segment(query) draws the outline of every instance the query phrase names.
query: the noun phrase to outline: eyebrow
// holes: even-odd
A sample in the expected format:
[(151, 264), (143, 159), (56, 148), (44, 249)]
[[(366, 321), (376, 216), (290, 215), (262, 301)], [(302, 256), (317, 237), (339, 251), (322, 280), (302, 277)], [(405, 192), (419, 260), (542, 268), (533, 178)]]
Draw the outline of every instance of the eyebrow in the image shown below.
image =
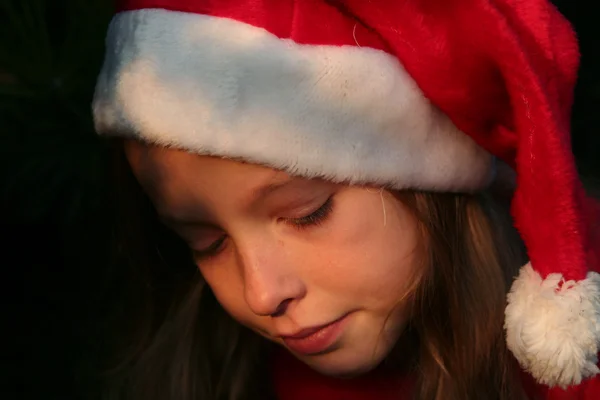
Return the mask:
[(170, 227), (192, 227), (190, 226), (199, 227), (213, 227), (213, 225), (204, 221), (196, 219), (196, 217), (188, 217), (184, 215), (173, 215), (168, 213), (164, 213), (158, 212), (158, 217), (161, 222), (166, 225)]
[[(289, 176), (284, 179), (279, 181), (261, 185), (256, 188), (252, 189), (246, 204), (253, 205), (274, 193), (300, 180), (298, 178)], [(158, 218), (164, 223), (171, 226), (177, 225), (183, 227), (187, 226), (210, 227), (214, 227), (214, 225), (205, 221), (199, 220), (194, 216), (189, 216), (184, 213), (181, 215), (174, 215), (167, 212), (161, 212), (157, 210)]]
[(278, 191), (291, 184), (299, 181), (299, 178), (288, 176), (284, 179), (276, 182), (272, 182), (268, 184), (260, 186), (252, 190), (249, 199), (248, 204), (254, 204), (259, 201)]

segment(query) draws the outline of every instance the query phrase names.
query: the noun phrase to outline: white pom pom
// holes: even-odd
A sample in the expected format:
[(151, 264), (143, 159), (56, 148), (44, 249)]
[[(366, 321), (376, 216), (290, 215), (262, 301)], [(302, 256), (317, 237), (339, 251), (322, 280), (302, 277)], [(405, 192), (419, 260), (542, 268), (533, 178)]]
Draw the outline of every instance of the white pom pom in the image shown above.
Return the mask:
[(578, 281), (564, 281), (561, 274), (550, 274), (544, 281), (528, 262), (521, 270), (508, 295), (508, 304), (506, 308), (505, 325), (508, 346), (524, 369), (528, 371), (538, 382), (551, 386), (559, 386), (563, 388), (581, 383), (582, 379), (596, 375), (600, 370), (597, 366), (597, 356), (600, 344), (600, 274), (591, 271), (585, 280)]

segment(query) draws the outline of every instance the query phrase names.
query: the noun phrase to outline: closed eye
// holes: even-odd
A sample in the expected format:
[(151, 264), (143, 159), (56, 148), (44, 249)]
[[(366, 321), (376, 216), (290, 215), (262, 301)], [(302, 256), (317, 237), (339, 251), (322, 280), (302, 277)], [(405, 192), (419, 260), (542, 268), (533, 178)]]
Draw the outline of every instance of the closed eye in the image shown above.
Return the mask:
[(223, 250), (225, 241), (228, 235), (224, 234), (212, 243), (208, 247), (199, 250), (195, 249), (193, 251), (194, 259), (197, 261), (201, 260), (205, 260), (209, 258), (214, 257), (220, 253)]
[(333, 196), (330, 196), (318, 209), (303, 217), (297, 218), (292, 218), (286, 219), (287, 223), (298, 229), (304, 229), (308, 227), (313, 226), (319, 225), (325, 221), (330, 215), (333, 209)]
[[(295, 228), (300, 230), (308, 228), (312, 226), (318, 226), (327, 220), (333, 210), (333, 196), (330, 196), (318, 209), (303, 217), (285, 219), (285, 222)], [(205, 260), (216, 256), (223, 250), (227, 237), (226, 233), (221, 236), (207, 247), (199, 250), (194, 249), (193, 251), (194, 257), (196, 261)]]

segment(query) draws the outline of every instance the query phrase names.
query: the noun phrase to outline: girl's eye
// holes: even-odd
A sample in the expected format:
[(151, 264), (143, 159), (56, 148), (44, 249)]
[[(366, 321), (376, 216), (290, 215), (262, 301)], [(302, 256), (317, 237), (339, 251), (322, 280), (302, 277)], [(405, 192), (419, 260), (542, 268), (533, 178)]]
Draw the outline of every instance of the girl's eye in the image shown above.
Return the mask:
[[(303, 229), (312, 226), (318, 225), (324, 222), (330, 215), (333, 208), (333, 196), (331, 196), (319, 208), (308, 215), (298, 218), (292, 218), (286, 219), (286, 222), (297, 229)], [(194, 258), (197, 260), (205, 260), (216, 256), (223, 250), (227, 235), (223, 234), (219, 239), (215, 241), (205, 248), (200, 250), (193, 249)]]
[(218, 255), (220, 251), (222, 251), (224, 243), (227, 237), (226, 235), (222, 235), (219, 239), (214, 242), (209, 246), (203, 249), (199, 250), (193, 250), (195, 260), (204, 260)]
[(299, 218), (292, 218), (285, 220), (294, 227), (298, 229), (302, 229), (307, 227), (312, 226), (318, 225), (324, 222), (330, 215), (333, 208), (333, 196), (330, 196), (323, 205), (309, 215)]

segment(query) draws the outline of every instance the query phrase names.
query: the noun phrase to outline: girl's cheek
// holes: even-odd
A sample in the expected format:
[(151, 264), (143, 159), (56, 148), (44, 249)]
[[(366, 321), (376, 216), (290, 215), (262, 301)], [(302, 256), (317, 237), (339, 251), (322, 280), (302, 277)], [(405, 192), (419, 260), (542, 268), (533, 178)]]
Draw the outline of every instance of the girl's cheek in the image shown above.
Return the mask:
[(219, 266), (200, 266), (198, 267), (204, 279), (210, 288), (213, 294), (221, 306), (229, 315), (242, 324), (247, 325), (251, 323), (251, 312), (245, 301), (243, 281), (237, 272), (236, 274), (237, 269), (230, 266), (221, 265)]

